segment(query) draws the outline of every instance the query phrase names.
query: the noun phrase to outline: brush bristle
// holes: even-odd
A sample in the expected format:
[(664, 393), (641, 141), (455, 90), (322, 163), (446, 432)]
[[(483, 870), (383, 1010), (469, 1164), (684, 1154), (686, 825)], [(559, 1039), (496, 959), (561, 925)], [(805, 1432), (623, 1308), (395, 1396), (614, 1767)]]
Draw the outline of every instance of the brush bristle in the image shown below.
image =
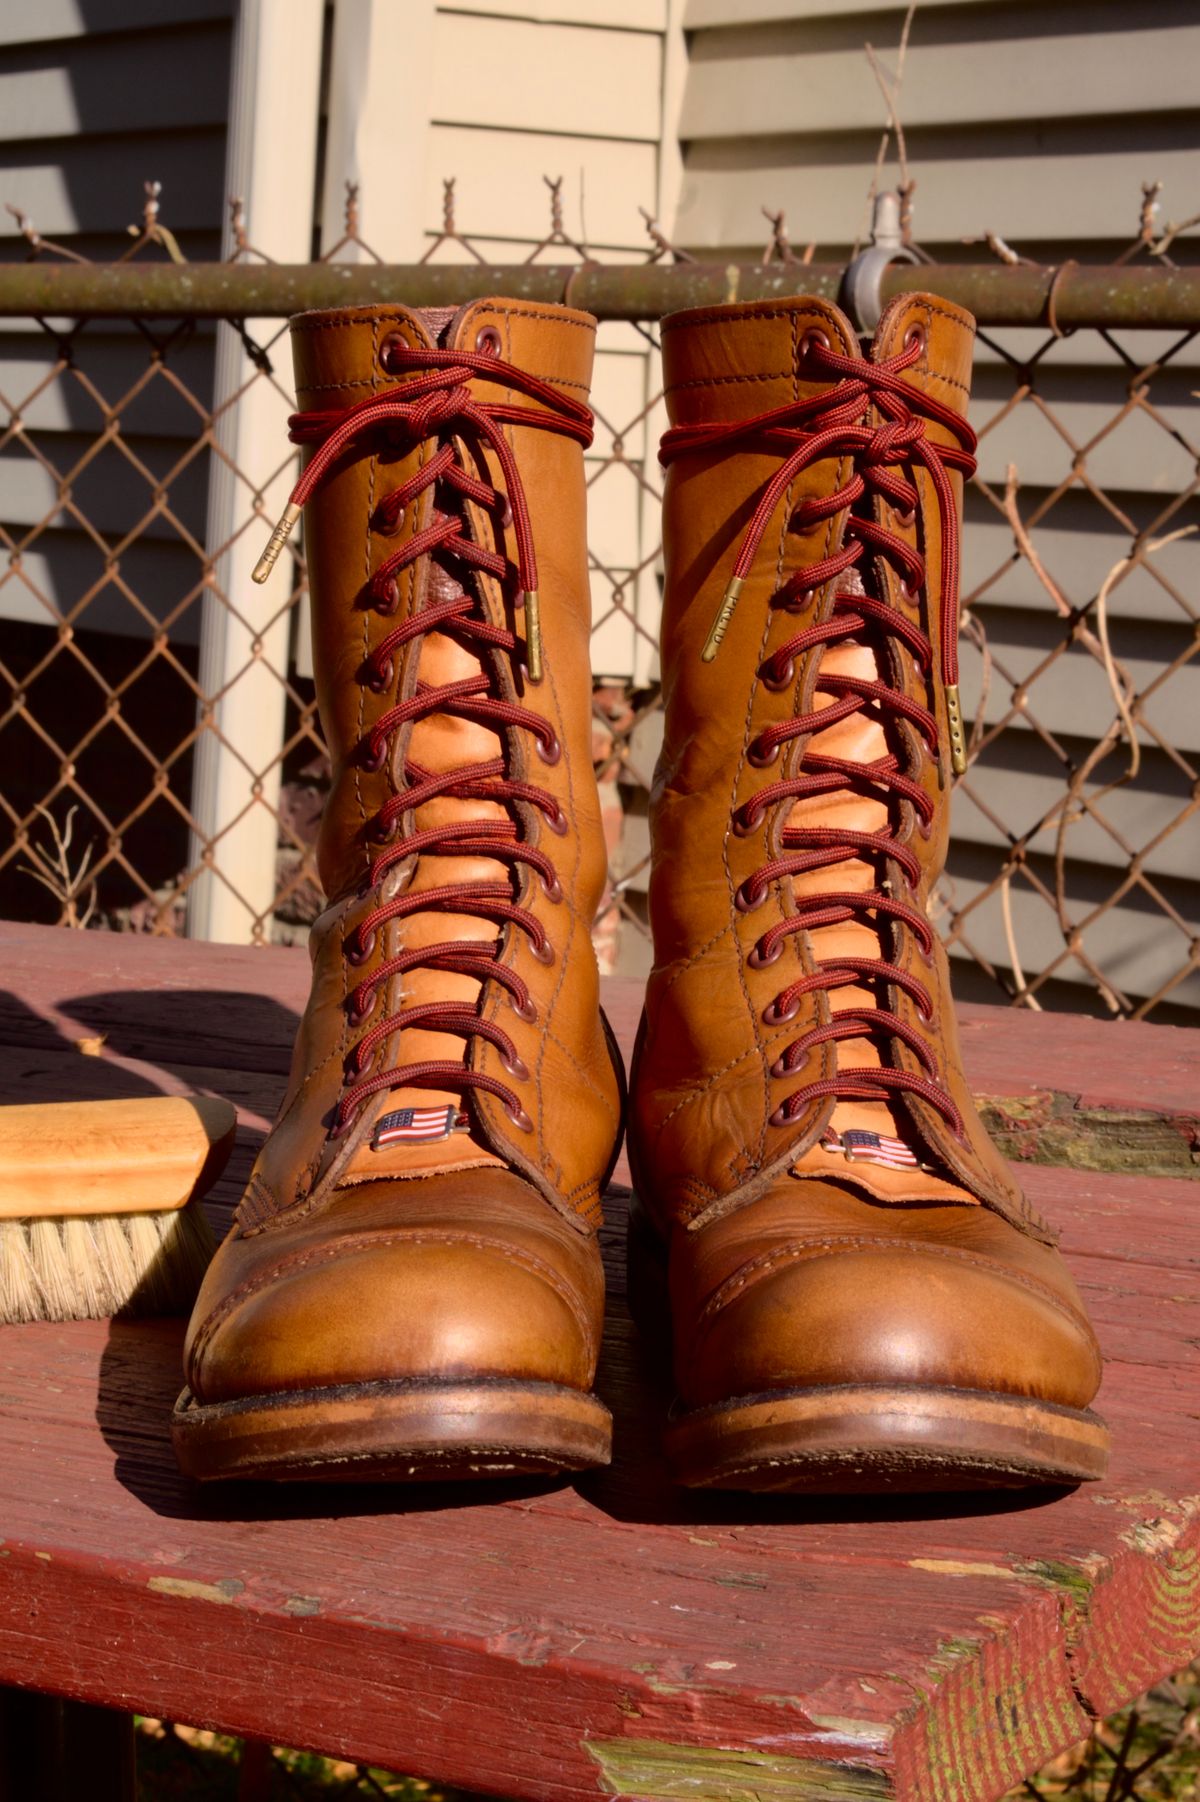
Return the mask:
[(105, 1317), (119, 1312), (127, 1315), (186, 1313), (191, 1307), (216, 1245), (199, 1204), (193, 1201), (181, 1209), (125, 1215), (0, 1221), (0, 1322), (9, 1324)]

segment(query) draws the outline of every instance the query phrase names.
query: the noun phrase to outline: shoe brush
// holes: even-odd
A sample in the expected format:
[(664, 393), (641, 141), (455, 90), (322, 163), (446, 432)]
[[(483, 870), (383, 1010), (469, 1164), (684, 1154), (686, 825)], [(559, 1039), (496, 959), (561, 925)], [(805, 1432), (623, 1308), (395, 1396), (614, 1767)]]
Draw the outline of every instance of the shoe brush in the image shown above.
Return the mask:
[(220, 1099), (159, 1096), (147, 1098), (0, 1106), (0, 1323), (59, 1321), (123, 1314), (169, 1314), (189, 1311), (215, 1246), (199, 1200), (224, 1169), (234, 1140), (236, 1117), (233, 1106)]

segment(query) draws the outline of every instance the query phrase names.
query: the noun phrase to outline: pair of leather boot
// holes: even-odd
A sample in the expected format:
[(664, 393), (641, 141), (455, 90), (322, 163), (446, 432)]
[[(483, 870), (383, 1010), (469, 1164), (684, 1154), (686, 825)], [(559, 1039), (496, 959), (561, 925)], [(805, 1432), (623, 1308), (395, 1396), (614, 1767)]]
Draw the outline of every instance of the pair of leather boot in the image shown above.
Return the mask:
[[(951, 774), (965, 762), (956, 684), (958, 520), (974, 437), (965, 420), (973, 322), (940, 299), (913, 295), (891, 306), (865, 352), (839, 311), (814, 299), (715, 307), (666, 320), (664, 742), (652, 796), (654, 966), (630, 1081), (631, 1301), (651, 1329), (670, 1315), (677, 1391), (667, 1448), (681, 1482), (762, 1489), (848, 1489), (1074, 1481), (1103, 1471), (1107, 1435), (1088, 1407), (1101, 1375), (1096, 1343), (1070, 1275), (981, 1126), (963, 1079), (943, 949), (928, 920), (929, 894), (944, 862)], [(292, 435), (309, 457), (266, 562), (304, 506), (313, 608), (314, 669), (334, 774), (318, 854), (329, 905), (312, 932), (313, 982), (284, 1103), (192, 1316), (174, 1438), (184, 1469), (198, 1477), (413, 1479), (577, 1470), (609, 1460), (611, 1417), (592, 1391), (604, 1309), (597, 1229), (626, 1109), (620, 1057), (601, 1013), (590, 928), (603, 894), (605, 855), (592, 762), (584, 463), (595, 321), (569, 309), (487, 299), (450, 312), (381, 307), (301, 316), (292, 326), (299, 404)]]

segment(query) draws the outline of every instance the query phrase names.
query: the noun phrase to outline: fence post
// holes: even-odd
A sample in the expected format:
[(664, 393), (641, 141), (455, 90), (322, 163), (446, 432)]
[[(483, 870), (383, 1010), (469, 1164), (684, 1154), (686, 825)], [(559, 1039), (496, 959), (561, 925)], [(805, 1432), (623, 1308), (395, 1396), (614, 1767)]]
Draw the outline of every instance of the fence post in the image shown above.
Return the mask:
[[(211, 571), (203, 606), (199, 681), (211, 713), (198, 740), (193, 795), (194, 832), (191, 863), (201, 871), (188, 893), (187, 932), (192, 937), (242, 943), (266, 939), (276, 888), (277, 813), (290, 641), (291, 557), (281, 558), (270, 581), (259, 589), (249, 577), (270, 524), (257, 531), (251, 515), (257, 494), (268, 521), (281, 511), (292, 469), (283, 456), (286, 405), (275, 386), (260, 376), (231, 324), (218, 325), (207, 537)], [(323, 0), (242, 0), (235, 39), (227, 179), (229, 192), (243, 200), (255, 244), (281, 260), (305, 261), (311, 253), (323, 19)], [(278, 331), (277, 323), (246, 321), (249, 335), (258, 339)], [(283, 463), (281, 475), (259, 490), (247, 480)]]

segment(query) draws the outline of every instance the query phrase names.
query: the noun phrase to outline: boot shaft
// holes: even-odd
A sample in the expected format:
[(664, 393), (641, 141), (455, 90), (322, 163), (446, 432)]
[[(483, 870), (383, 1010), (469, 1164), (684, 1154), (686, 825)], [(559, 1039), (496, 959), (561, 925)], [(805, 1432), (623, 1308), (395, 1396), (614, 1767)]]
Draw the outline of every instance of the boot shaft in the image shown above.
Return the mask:
[[(590, 618), (582, 444), (570, 435), (508, 421), (501, 424), (524, 494), (538, 577), (542, 641), (553, 666), (541, 683), (522, 678), (519, 665), (529, 666), (528, 625), (516, 577), (521, 549), (506, 468), (472, 421), (458, 417), (457, 403), (547, 411), (526, 394), (467, 372), (421, 366), (421, 350), (488, 355), (548, 383), (572, 408), (585, 410), (594, 348), (594, 321), (571, 311), (482, 300), (451, 314), (382, 307), (303, 315), (291, 324), (300, 414), (333, 417), (367, 399), (419, 386), (430, 417), (424, 432), (384, 421), (374, 434), (368, 429), (305, 503), (305, 544), (312, 604), (313, 662), (320, 716), (333, 763), (333, 783), (319, 842), (322, 883), (332, 897), (357, 886), (376, 844), (370, 826), (402, 785), (404, 756), (456, 764), (498, 756), (500, 733), (462, 717), (392, 730), (387, 757), (376, 756), (375, 728), (422, 682), (440, 685), (488, 675), (507, 695), (548, 722), (543, 748), (563, 752), (552, 764), (542, 756), (530, 776), (578, 813), (589, 852), (595, 851), (591, 820), (599, 809), (592, 777), (589, 654)], [(514, 630), (520, 642), (513, 657), (465, 646), (447, 634), (423, 633), (389, 650), (388, 642), (423, 610), (464, 594), (464, 580), (494, 628)], [(512, 574), (466, 565), (436, 545), (405, 562), (409, 547), (427, 543), (447, 519)], [(508, 504), (485, 506), (443, 478), (421, 485), (435, 457), (452, 446), (456, 465)], [(595, 908), (603, 886), (603, 859), (591, 855), (577, 877), (579, 906)], [(532, 745), (524, 736), (503, 749), (524, 765)], [(389, 507), (388, 497), (415, 486), (408, 503)], [(392, 366), (395, 350), (413, 354), (409, 368)]]
[[(400, 1174), (406, 1178), (509, 1165), (571, 1217), (598, 1218), (600, 1182), (619, 1129), (620, 1096), (598, 1009), (598, 977), (590, 936), (607, 864), (592, 763), (583, 453), (595, 321), (564, 309), (482, 300), (452, 314), (379, 307), (301, 316), (292, 326), (300, 411), (291, 426), (308, 453), (291, 512), (304, 505), (318, 703), (334, 769), (318, 853), (329, 905), (313, 930), (314, 989), (299, 1037), (282, 1117), (259, 1162), (264, 1215), (309, 1193)], [(582, 1071), (589, 1086), (573, 1112), (569, 1096)]]
[(839, 310), (815, 299), (721, 307), (677, 315), (663, 324), (664, 367), (671, 428), (664, 440), (664, 742), (653, 791), (650, 908), (655, 950), (631, 1124), (631, 1150), (664, 1217), (696, 1220), (754, 1197), (842, 1126), (881, 1128), (881, 1162), (899, 1127), (922, 1148), (919, 1172), (855, 1168), (853, 1181), (883, 1199), (962, 1193), (1026, 1220), (1028, 1209), (978, 1121), (962, 1078), (944, 953), (928, 919), (929, 896), (945, 860), (951, 775), (965, 763), (957, 705), (957, 572), (962, 480), (974, 439), (965, 421), (973, 327), (968, 315), (931, 296), (908, 296), (889, 308), (865, 357)]

